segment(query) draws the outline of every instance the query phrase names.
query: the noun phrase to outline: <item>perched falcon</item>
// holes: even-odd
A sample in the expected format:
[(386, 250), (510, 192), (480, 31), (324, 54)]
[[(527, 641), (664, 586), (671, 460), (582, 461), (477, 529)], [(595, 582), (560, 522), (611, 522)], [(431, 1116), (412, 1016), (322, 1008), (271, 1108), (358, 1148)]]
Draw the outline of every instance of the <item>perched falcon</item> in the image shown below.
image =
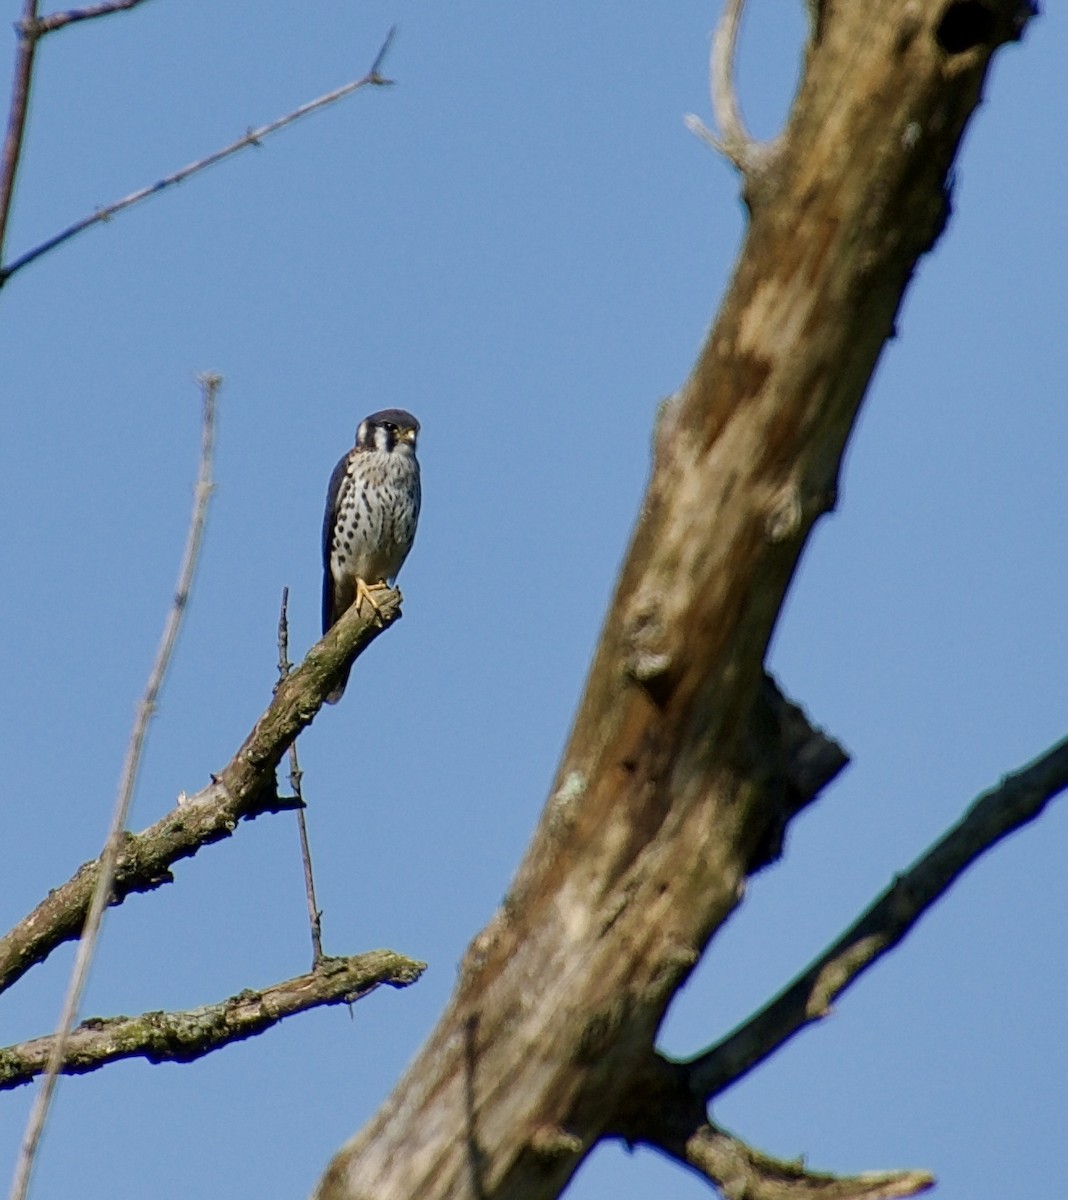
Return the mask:
[[(323, 565), (322, 623), (324, 635), (360, 595), (367, 595), (367, 585), (393, 582), (413, 545), (420, 507), (420, 474), (415, 452), (419, 421), (402, 409), (387, 409), (369, 415), (357, 428), (355, 446), (337, 463), (329, 483), (322, 533)], [(326, 700), (335, 704), (343, 695), (349, 672)]]

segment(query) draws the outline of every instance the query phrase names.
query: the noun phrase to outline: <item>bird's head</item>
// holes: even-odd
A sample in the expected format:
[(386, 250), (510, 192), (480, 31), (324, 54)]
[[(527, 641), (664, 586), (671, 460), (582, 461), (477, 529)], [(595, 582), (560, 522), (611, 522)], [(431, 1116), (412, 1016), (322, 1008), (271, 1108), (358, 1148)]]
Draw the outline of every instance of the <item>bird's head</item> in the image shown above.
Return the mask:
[(356, 435), (356, 448), (360, 450), (375, 450), (384, 452), (403, 451), (414, 451), (420, 426), (418, 420), (409, 412), (399, 409), (385, 409), (370, 415), (361, 422)]

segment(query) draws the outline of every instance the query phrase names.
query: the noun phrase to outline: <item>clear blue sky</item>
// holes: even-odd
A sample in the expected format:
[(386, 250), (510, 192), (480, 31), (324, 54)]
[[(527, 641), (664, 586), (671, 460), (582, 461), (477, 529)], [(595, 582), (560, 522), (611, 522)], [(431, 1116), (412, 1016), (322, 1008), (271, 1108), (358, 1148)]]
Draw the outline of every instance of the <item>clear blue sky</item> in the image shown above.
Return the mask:
[[(654, 406), (683, 380), (724, 288), (743, 226), (733, 173), (683, 128), (685, 111), (707, 115), (706, 54), (716, 3), (598, 5), (317, 1), (314, 5), (155, 0), (130, 15), (69, 30), (43, 45), (11, 242), (12, 252), (365, 70), (391, 22), (400, 28), (388, 65), (397, 87), (356, 97), (69, 245), (16, 278), (0, 297), (4, 654), (0, 920), (5, 928), (100, 848), (129, 730), (173, 587), (196, 466), (199, 370), (224, 374), (216, 491), (195, 599), (152, 736), (132, 825), (143, 828), (225, 763), (271, 695), (279, 592), (289, 585), (294, 653), (317, 638), (320, 512), (328, 476), (364, 414), (387, 405), (407, 406), (423, 421), (424, 517), (404, 576), (405, 618), (361, 660), (341, 706), (323, 713), (300, 743), (328, 953), (388, 946), (431, 963), (416, 988), (305, 1016), (190, 1067), (126, 1064), (62, 1084), (36, 1181), (35, 1197), (302, 1197), (337, 1146), (375, 1110), (449, 996), (460, 953), (500, 900), (545, 798), (643, 486)], [(785, 688), (852, 750), (855, 765), (793, 829), (784, 862), (763, 875), (670, 1014), (663, 1046), (691, 1053), (746, 1015), (826, 944), (984, 788), (1064, 734), (1067, 725), (1068, 197), (1068, 13), (1052, 2), (1023, 45), (1003, 51), (960, 160), (950, 232), (920, 269), (849, 454), (840, 510), (817, 530), (777, 634), (772, 660)], [(815, 1029), (722, 1099), (716, 1117), (766, 1151), (835, 1170), (924, 1165), (940, 1175), (942, 1200), (1061, 1197), (1068, 1102), (1067, 813), (1062, 805), (987, 859)], [(176, 869), (178, 883), (111, 912), (84, 1014), (195, 1006), (305, 971), (308, 951), (294, 820), (264, 818)], [(775, 131), (795, 79), (803, 5), (764, 0), (748, 23), (742, 63), (743, 105), (759, 134)], [(707, 1187), (650, 1154), (601, 1149), (572, 1186), (571, 1200), (706, 1197)], [(51, 1029), (71, 956), (62, 952), (0, 1002), (4, 1042)], [(0, 1159), (6, 1180), (32, 1093), (0, 1095)]]

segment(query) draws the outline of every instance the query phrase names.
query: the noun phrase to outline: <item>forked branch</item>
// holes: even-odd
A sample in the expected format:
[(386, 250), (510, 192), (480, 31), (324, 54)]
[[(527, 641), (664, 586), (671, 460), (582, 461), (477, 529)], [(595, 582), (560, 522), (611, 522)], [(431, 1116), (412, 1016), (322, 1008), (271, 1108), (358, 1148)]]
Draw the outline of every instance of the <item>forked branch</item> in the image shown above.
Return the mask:
[(706, 1105), (809, 1024), (829, 1014), (832, 1001), (880, 957), (894, 947), (970, 865), (1010, 833), (1038, 817), (1049, 802), (1068, 787), (1068, 737), (976, 800), (957, 824), (885, 891), (844, 935), (768, 1005), (720, 1043), (689, 1061), (672, 1061), (654, 1052), (620, 1095), (608, 1133), (629, 1142), (650, 1145), (708, 1178), (727, 1196), (751, 1200), (886, 1200), (913, 1195), (930, 1187), (934, 1177), (923, 1171), (874, 1172), (851, 1177), (808, 1172), (802, 1164), (771, 1159), (708, 1121)]
[(743, 120), (738, 99), (735, 75), (736, 53), (745, 0), (727, 0), (711, 42), (709, 65), (709, 82), (712, 111), (719, 134), (715, 134), (694, 114), (687, 114), (684, 119), (688, 128), (714, 149), (725, 156), (746, 179), (747, 185), (768, 169), (778, 150), (778, 139), (762, 143), (750, 135)]
[[(16, 24), (18, 39), (6, 135), (0, 159), (0, 263), (3, 262), (5, 241), (24, 135), (37, 46), (42, 37), (69, 24), (137, 7), (145, 0), (112, 0), (83, 8), (56, 13), (44, 18), (38, 16), (38, 0), (25, 0), (21, 18)], [(0, 268), (0, 286), (6, 276)]]

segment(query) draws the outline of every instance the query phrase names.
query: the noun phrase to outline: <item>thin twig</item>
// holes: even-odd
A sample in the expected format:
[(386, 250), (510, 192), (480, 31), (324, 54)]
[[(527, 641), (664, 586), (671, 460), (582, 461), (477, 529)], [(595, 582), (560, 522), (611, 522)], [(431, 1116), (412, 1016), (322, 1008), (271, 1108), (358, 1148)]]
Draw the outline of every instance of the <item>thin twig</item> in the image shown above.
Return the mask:
[(22, 18), (17, 27), (18, 39), (9, 114), (3, 149), (0, 159), (0, 263), (3, 259), (3, 252), (24, 134), (38, 38), (33, 31), (37, 18), (37, 0), (25, 0)]
[(382, 44), (369, 71), (365, 75), (297, 108), (280, 118), (248, 132), (225, 147), (184, 167), (168, 176), (86, 216), (27, 252), (0, 269), (0, 288), (17, 272), (45, 254), (92, 226), (110, 219), (120, 212), (170, 187), (250, 146), (258, 146), (268, 136), (304, 117), (329, 105), (360, 89), (370, 86), (385, 86), (394, 82), (380, 75), (381, 65), (393, 39), (396, 28), (392, 28)]
[[(296, 738), (289, 747), (290, 781), (294, 796), (300, 805), (296, 808), (313, 955), (313, 971), (323, 959), (321, 939), (321, 913), (317, 904), (302, 790), (302, 772), (299, 766)], [(292, 668), (288, 655), (288, 587), (283, 587), (278, 629), (279, 674), (280, 682), (287, 678)]]
[(944, 894), (962, 872), (1008, 834), (1038, 817), (1048, 803), (1068, 788), (1068, 741), (1068, 737), (976, 800), (954, 827), (892, 884), (842, 936), (765, 1007), (721, 1041), (687, 1063), (692, 1092), (709, 1100), (759, 1064), (807, 1025), (829, 1015), (833, 1001), (881, 956), (898, 944), (922, 915)]
[(38, 37), (54, 32), (71, 24), (112, 14), (118, 12), (127, 11), (142, 4), (145, 0), (110, 0), (110, 2), (100, 3), (82, 8), (63, 11), (38, 19), (35, 24), (36, 32)]
[(777, 141), (763, 143), (753, 138), (746, 127), (740, 111), (735, 75), (735, 63), (740, 29), (745, 0), (726, 0), (722, 15), (711, 41), (709, 61), (709, 84), (713, 117), (720, 134), (714, 134), (694, 113), (686, 114), (684, 121), (689, 129), (714, 149), (723, 155), (746, 177), (759, 174), (770, 162), (778, 146)]
[(742, 147), (751, 140), (740, 113), (735, 84), (735, 61), (742, 14), (746, 0), (728, 0), (711, 44), (709, 70), (710, 95), (714, 117), (726, 146)]
[[(262, 1033), (285, 1018), (317, 1007), (355, 1002), (383, 985), (401, 988), (417, 982), (426, 965), (385, 949), (347, 957), (324, 959), (308, 974), (257, 990), (246, 989), (222, 1002), (186, 1011), (145, 1013), (135, 1017), (90, 1018), (70, 1033), (62, 1073), (83, 1075), (121, 1059), (140, 1057), (153, 1063), (193, 1061), (232, 1043)], [(14, 1089), (44, 1072), (55, 1037), (42, 1037), (0, 1050), (0, 1090)]]
[(78, 1009), (98, 939), (103, 913), (108, 905), (148, 729), (188, 604), (196, 569), (211, 491), (217, 393), (221, 384), (220, 376), (207, 374), (200, 377), (203, 410), (199, 476), (195, 490), (193, 508), (175, 594), (143, 698), (139, 706), (124, 763), (118, 793), (92, 897), (84, 923), (68, 989), (49, 1058), (47, 1071), (30, 1113), (19, 1155), (10, 1200), (24, 1200), (37, 1150), (64, 1057), (68, 1037)]

